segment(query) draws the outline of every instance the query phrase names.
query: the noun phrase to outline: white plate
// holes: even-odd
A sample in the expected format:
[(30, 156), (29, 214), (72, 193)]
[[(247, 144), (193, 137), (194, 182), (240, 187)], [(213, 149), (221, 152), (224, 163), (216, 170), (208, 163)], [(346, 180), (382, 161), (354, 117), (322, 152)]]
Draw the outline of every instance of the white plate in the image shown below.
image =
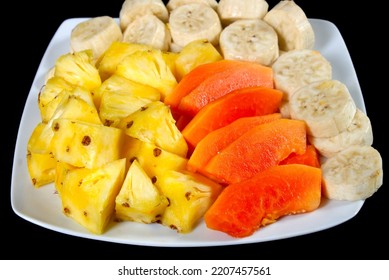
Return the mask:
[[(92, 239), (111, 242), (137, 245), (183, 247), (206, 246), (216, 246), (262, 242), (281, 239), (303, 235), (327, 229), (343, 223), (356, 215), (363, 205), (364, 201), (346, 202), (331, 200), (324, 200), (318, 209), (311, 213), (282, 217), (275, 223), (259, 229), (253, 235), (246, 238), (237, 239), (220, 232), (208, 229), (203, 221), (190, 234), (179, 234), (172, 230), (159, 224), (148, 225), (131, 222), (126, 222), (115, 224), (103, 235), (93, 235), (62, 213), (60, 200), (52, 184), (37, 189), (33, 187), (30, 181), (26, 161), (26, 149), (28, 140), (34, 128), (40, 120), (40, 116), (37, 101), (39, 90), (43, 86), (45, 75), (54, 64), (55, 60), (61, 55), (69, 52), (69, 38), (71, 29), (78, 23), (87, 18), (73, 18), (63, 22), (52, 39), (44, 55), (35, 77), (25, 105), (19, 129), (14, 157), (11, 191), (11, 199), (12, 207), (15, 213), (26, 220), (48, 229), (66, 234)], [(319, 50), (330, 62), (333, 68), (333, 78), (341, 81), (346, 84), (358, 107), (365, 112), (365, 106), (357, 76), (345, 43), (337, 27), (329, 21), (317, 19), (310, 19), (316, 35), (316, 42), (315, 49)]]

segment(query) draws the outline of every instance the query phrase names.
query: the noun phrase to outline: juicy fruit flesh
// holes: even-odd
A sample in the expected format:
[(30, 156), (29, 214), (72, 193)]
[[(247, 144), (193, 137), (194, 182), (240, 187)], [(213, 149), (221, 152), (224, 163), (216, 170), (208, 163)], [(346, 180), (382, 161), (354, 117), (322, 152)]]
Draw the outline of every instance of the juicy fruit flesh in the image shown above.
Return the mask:
[(234, 237), (245, 237), (251, 235), (260, 227), (276, 221), (276, 220), (285, 215), (302, 213), (312, 211), (319, 207), (321, 198), (321, 172), (320, 168), (297, 164), (292, 164), (288, 165), (281, 165), (270, 168), (247, 180), (236, 184), (232, 184), (225, 188), (204, 216), (206, 224), (210, 229), (218, 230), (226, 233)]

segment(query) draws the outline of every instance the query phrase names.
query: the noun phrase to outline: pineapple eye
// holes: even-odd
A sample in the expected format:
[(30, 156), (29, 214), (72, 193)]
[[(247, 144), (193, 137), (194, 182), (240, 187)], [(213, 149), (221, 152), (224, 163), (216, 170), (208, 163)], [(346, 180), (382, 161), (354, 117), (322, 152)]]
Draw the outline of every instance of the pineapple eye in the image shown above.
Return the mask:
[(84, 136), (82, 140), (82, 145), (87, 146), (89, 146), (91, 142), (91, 138), (88, 136)]
[(129, 203), (127, 202), (126, 202), (122, 203), (123, 208), (124, 207), (128, 207), (126, 208), (130, 207)]
[(133, 121), (128, 122), (126, 125), (127, 130), (128, 129), (133, 125)]
[(55, 123), (53, 127), (54, 132), (55, 131), (58, 131), (59, 129), (59, 123)]
[(154, 148), (153, 151), (154, 158), (155, 157), (157, 157), (161, 155), (162, 151), (162, 150), (158, 148)]
[(107, 126), (111, 126), (114, 122), (115, 121), (106, 119), (104, 122), (104, 125)]

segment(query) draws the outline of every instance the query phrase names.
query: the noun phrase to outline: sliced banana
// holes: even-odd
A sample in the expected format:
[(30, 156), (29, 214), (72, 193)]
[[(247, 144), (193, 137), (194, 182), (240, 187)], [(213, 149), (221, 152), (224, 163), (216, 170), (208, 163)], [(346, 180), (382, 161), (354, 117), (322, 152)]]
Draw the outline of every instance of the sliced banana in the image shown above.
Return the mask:
[(269, 5), (265, 0), (220, 0), (217, 9), (220, 18), (223, 26), (226, 26), (237, 20), (246, 19), (261, 19), (265, 16), (268, 11)]
[(193, 3), (202, 3), (208, 5), (215, 10), (217, 9), (218, 3), (216, 0), (169, 0), (166, 5), (168, 11), (171, 11), (183, 5)]
[(373, 137), (372, 128), (370, 120), (366, 114), (359, 109), (357, 109), (356, 113), (352, 121), (350, 126), (344, 131), (335, 136), (331, 137), (316, 137), (308, 136), (309, 142), (313, 144), (317, 149), (321, 155), (328, 158), (333, 156), (349, 147), (353, 145), (367, 146), (371, 146), (373, 142)]
[(215, 10), (208, 5), (197, 3), (193, 3), (180, 6), (172, 11), (169, 18), (169, 25), (172, 38), (172, 41), (179, 46), (183, 47), (194, 40), (205, 39), (214, 45), (218, 45), (219, 41), (219, 37), (222, 30), (221, 22), (218, 15)]
[(138, 17), (148, 14), (153, 14), (165, 23), (167, 22), (169, 17), (169, 13), (163, 1), (161, 0), (125, 0), (123, 3), (119, 13), (120, 26), (123, 32), (125, 31), (126, 27)]
[(134, 43), (148, 45), (154, 48), (159, 49), (163, 51), (168, 51), (170, 46), (171, 38), (170, 32), (166, 24), (162, 22), (159, 18), (152, 14), (148, 14), (137, 18), (132, 22), (128, 26), (123, 34), (123, 42)]
[(345, 84), (337, 80), (328, 80), (311, 83), (297, 90), (291, 97), (289, 102), (290, 106), (290, 112), (292, 119), (304, 120), (307, 125), (307, 134), (316, 137), (332, 137), (344, 131), (350, 126), (356, 112), (356, 105), (350, 94), (348, 89)]
[(315, 35), (312, 27), (302, 8), (295, 3), (295, 1), (291, 1), (285, 0), (286, 1), (281, 1), (271, 9), (268, 12), (263, 19), (268, 23), (276, 30), (279, 37), (279, 46), (281, 50), (286, 51), (297, 49), (311, 49), (314, 47), (315, 39)]
[(334, 156), (326, 160), (321, 166), (323, 178), (323, 192), (326, 197), (330, 199), (354, 201), (368, 198), (372, 195), (380, 188), (383, 183), (383, 178), (382, 159), (380, 153), (371, 146), (366, 146), (354, 145), (338, 153)]
[(72, 51), (75, 52), (82, 51), (90, 48), (93, 52), (95, 62), (100, 56), (113, 42), (122, 40), (122, 32), (119, 26), (113, 18), (108, 16), (102, 16), (89, 19), (78, 24), (72, 29), (70, 39), (70, 46)]
[(239, 60), (257, 62), (264, 65), (269, 66), (278, 58), (279, 52), (277, 35), (273, 28), (264, 21), (260, 19), (248, 19), (244, 20), (238, 20), (223, 29), (221, 33), (219, 43), (224, 59)]
[(319, 51), (307, 49), (300, 50), (294, 50), (282, 53), (272, 65), (274, 76), (274, 86), (285, 93), (280, 109), (282, 116), (286, 118), (290, 118), (289, 105), (288, 103), (290, 98), (296, 90), (310, 83), (324, 80), (328, 80), (332, 78), (332, 67), (330, 63)]

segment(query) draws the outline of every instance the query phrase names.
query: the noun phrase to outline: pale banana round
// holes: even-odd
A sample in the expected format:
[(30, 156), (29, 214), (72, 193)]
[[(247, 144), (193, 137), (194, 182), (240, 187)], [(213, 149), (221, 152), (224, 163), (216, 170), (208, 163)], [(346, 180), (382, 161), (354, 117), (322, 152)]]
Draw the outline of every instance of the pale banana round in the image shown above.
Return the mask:
[(271, 9), (270, 9), (263, 19), (268, 23), (276, 30), (279, 37), (279, 46), (281, 50), (286, 51), (297, 49), (314, 49), (315, 37), (313, 28), (302, 8), (293, 1), (282, 0)]
[(261, 19), (265, 16), (268, 11), (269, 5), (265, 0), (220, 0), (217, 9), (220, 18), (223, 26), (226, 26), (237, 20), (246, 19)]
[(277, 59), (272, 65), (274, 76), (274, 82), (275, 88), (284, 92), (284, 96), (280, 107), (280, 111), (283, 117), (290, 118), (289, 101), (290, 98), (296, 90), (310, 83), (324, 80), (328, 80), (332, 78), (332, 67), (329, 61), (317, 50), (305, 49), (300, 50), (293, 50), (286, 52), (282, 52)]
[(125, 0), (123, 3), (121, 8), (119, 12), (119, 16), (120, 26), (123, 32), (125, 31), (126, 27), (138, 17), (143, 16), (147, 14), (152, 14), (159, 18), (159, 19), (165, 23), (169, 20), (169, 13), (163, 1), (161, 0)]
[(330, 199), (353, 201), (366, 199), (374, 194), (383, 184), (383, 178), (382, 159), (380, 154), (376, 149), (371, 146), (364, 146), (354, 145), (338, 153), (334, 156), (328, 159), (321, 165), (323, 180), (323, 192), (324, 196)]
[(95, 17), (84, 21), (78, 24), (72, 29), (70, 37), (70, 46), (72, 51), (75, 52), (82, 51), (87, 49), (91, 49), (93, 53), (94, 60), (96, 61), (113, 42), (122, 40), (122, 32), (119, 26), (113, 18), (108, 16), (101, 16), (99, 17)]
[(309, 142), (313, 144), (322, 156), (329, 158), (334, 156), (338, 153), (344, 150), (353, 145), (367, 146), (371, 146), (373, 143), (373, 136), (371, 123), (369, 118), (364, 112), (357, 108), (356, 113), (351, 123), (348, 128), (344, 131), (335, 136), (331, 137), (316, 137), (308, 136)]
[(356, 112), (356, 105), (346, 85), (339, 81), (331, 79), (333, 80), (328, 80), (311, 83), (299, 89), (291, 96), (289, 101), (291, 118), (305, 121), (307, 125), (307, 134), (316, 137), (332, 137), (344, 131), (348, 128), (352, 121)]
[(183, 5), (193, 3), (202, 3), (208, 5), (215, 10), (217, 9), (218, 3), (216, 0), (169, 0), (166, 5), (167, 8), (169, 12)]
[(171, 37), (170, 32), (166, 24), (153, 14), (149, 14), (137, 18), (132, 22), (128, 26), (123, 34), (123, 42), (142, 44), (150, 46), (156, 49), (159, 49), (163, 51), (168, 51), (170, 47)]
[(219, 41), (219, 37), (222, 30), (221, 22), (218, 15), (215, 10), (208, 5), (197, 3), (192, 3), (190, 4), (182, 5), (172, 11), (169, 18), (169, 26), (173, 42), (179, 46), (182, 47), (195, 40), (205, 39), (214, 45), (218, 45)]
[(269, 67), (278, 57), (279, 53), (277, 35), (273, 28), (261, 19), (247, 19), (245, 20), (238, 20), (225, 27), (221, 33), (219, 43), (224, 59), (247, 61), (256, 62)]

